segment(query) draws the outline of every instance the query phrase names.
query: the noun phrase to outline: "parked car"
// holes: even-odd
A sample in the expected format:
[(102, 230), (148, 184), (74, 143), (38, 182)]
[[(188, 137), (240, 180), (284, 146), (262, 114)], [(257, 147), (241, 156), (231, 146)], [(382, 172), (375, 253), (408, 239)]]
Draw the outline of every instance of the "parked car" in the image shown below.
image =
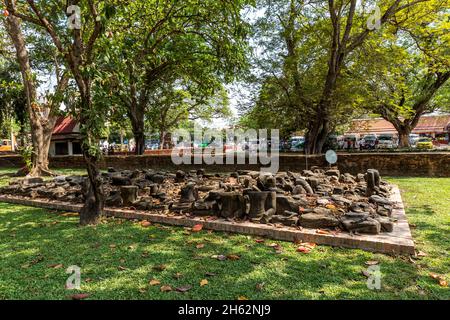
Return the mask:
[(433, 143), (431, 138), (427, 137), (423, 137), (419, 138), (416, 144), (416, 147), (419, 149), (432, 149), (434, 148)]
[(378, 143), (378, 141), (377, 136), (372, 134), (373, 135), (368, 135), (364, 136), (359, 145), (360, 150), (374, 150), (376, 147)]
[(290, 144), (291, 146), (290, 151), (295, 152), (303, 151), (304, 150), (305, 138), (302, 136), (295, 136), (290, 139)]
[(198, 144), (198, 148), (203, 148), (207, 147), (210, 143), (211, 142), (204, 141)]
[(418, 141), (420, 138), (419, 134), (410, 134), (409, 137), (409, 142), (411, 146), (415, 146)]
[(146, 149), (149, 150), (155, 150), (159, 149), (159, 142), (150, 142), (146, 144)]
[(378, 136), (378, 141), (377, 148), (380, 149), (393, 149), (398, 147), (398, 146), (397, 142), (396, 142), (393, 134), (383, 134)]
[(246, 150), (253, 152), (254, 152), (258, 151), (259, 145), (259, 140), (251, 140), (249, 141), (248, 141), (247, 145)]
[(233, 152), (237, 150), (237, 146), (236, 143), (232, 142), (226, 142), (223, 147), (225, 153), (226, 152)]
[(0, 151), (12, 151), (12, 147), (11, 140), (6, 139), (2, 139), (1, 141), (0, 139)]

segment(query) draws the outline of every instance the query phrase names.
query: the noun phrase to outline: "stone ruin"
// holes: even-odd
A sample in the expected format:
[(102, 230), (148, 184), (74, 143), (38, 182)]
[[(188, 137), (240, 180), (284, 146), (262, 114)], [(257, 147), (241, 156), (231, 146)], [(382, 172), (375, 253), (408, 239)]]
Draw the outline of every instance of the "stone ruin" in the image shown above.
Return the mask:
[[(244, 221), (301, 228), (341, 230), (353, 233), (375, 234), (392, 231), (394, 222), (391, 216), (393, 205), (389, 199), (391, 187), (386, 181), (381, 180), (378, 170), (370, 169), (355, 176), (332, 169), (313, 168), (300, 172), (280, 172), (276, 174), (261, 173), (257, 171), (239, 170), (230, 174), (208, 174), (203, 169), (186, 172), (179, 170), (174, 173), (150, 170), (119, 171), (109, 167), (102, 175), (104, 192), (106, 196), (105, 205), (109, 207), (124, 208), (189, 216), (213, 216), (237, 222)], [(87, 176), (59, 176), (49, 181), (38, 178), (25, 178), (11, 181), (9, 186), (0, 188), (0, 194), (18, 196), (36, 199), (42, 198), (57, 201), (76, 203), (84, 203)]]

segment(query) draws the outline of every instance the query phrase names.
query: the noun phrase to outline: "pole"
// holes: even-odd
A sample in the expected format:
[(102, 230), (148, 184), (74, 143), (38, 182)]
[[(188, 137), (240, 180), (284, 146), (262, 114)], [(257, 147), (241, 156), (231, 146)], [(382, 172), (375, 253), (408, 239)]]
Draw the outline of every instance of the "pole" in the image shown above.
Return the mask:
[(13, 124), (13, 120), (11, 117), (11, 128), (10, 132), (11, 138), (11, 151), (14, 152), (15, 150), (15, 140), (14, 133)]

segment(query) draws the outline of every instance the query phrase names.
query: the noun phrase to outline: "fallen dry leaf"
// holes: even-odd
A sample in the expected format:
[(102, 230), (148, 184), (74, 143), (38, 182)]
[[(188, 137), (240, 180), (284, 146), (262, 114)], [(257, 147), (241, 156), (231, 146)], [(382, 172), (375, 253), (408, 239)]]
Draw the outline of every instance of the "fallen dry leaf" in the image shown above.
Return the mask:
[(255, 242), (258, 243), (264, 243), (265, 240), (263, 239), (256, 239)]
[(116, 245), (114, 244), (112, 244), (108, 247), (112, 248), (116, 248)]
[(368, 278), (372, 275), (368, 272), (369, 271), (363, 270), (361, 271), (364, 276)]
[(238, 300), (248, 300), (248, 298), (244, 296), (240, 296), (239, 295)]
[(177, 287), (175, 290), (179, 292), (182, 292), (183, 293), (188, 291), (193, 288), (192, 287), (191, 285), (187, 285), (185, 286)]
[(118, 270), (123, 271), (127, 270), (127, 268), (122, 266), (120, 266), (119, 265)]
[(208, 276), (213, 277), (211, 276), (216, 276), (216, 273), (210, 272), (206, 272), (205, 275)]
[(302, 246), (312, 249), (316, 247), (317, 245), (316, 243), (308, 242), (304, 243), (302, 243)]
[(74, 300), (80, 300), (85, 299), (89, 297), (89, 294), (85, 294), (81, 293), (79, 294), (75, 294), (70, 296), (71, 299)]
[(202, 230), (203, 229), (203, 225), (201, 224), (197, 224), (192, 227), (192, 232), (198, 232)]
[(439, 280), (439, 285), (442, 287), (448, 287), (448, 284), (446, 280), (442, 279)]
[(240, 258), (240, 256), (233, 254), (231, 254), (226, 257), (230, 260), (239, 260)]
[(211, 256), (212, 259), (216, 259), (220, 261), (223, 261), (227, 259), (227, 257), (223, 255), (215, 255)]
[(153, 279), (149, 281), (149, 285), (153, 286), (161, 284), (160, 283), (160, 281), (156, 279)]
[(206, 279), (202, 279), (200, 282), (200, 286), (204, 286), (208, 284), (208, 280)]
[(164, 285), (160, 287), (160, 291), (163, 292), (168, 292), (173, 291), (172, 287), (167, 285)]
[(371, 266), (379, 264), (379, 261), (373, 260), (369, 260), (371, 261), (367, 261), (366, 260), (365, 265)]
[(420, 250), (417, 254), (418, 257), (424, 257), (428, 255), (424, 252), (422, 250), (421, 252)]
[(430, 273), (430, 275), (433, 279), (437, 280), (439, 285), (443, 287), (448, 287), (448, 283), (445, 279), (444, 276), (434, 273)]
[(166, 269), (166, 265), (163, 264), (154, 266), (153, 267), (152, 269), (156, 271), (162, 271)]
[(145, 220), (141, 222), (141, 226), (143, 227), (147, 227), (151, 226), (151, 222), (150, 222), (146, 220)]
[(199, 249), (204, 248), (205, 245), (202, 243), (198, 244), (197, 243), (196, 248)]
[(330, 232), (326, 230), (321, 229), (317, 229), (316, 232), (318, 234), (329, 234)]
[(77, 217), (79, 214), (75, 212), (68, 212), (66, 213), (62, 213), (61, 216), (68, 217)]
[(47, 266), (50, 268), (59, 269), (57, 268), (62, 268), (63, 266), (63, 264), (54, 264)]
[(307, 247), (303, 246), (299, 246), (296, 250), (297, 252), (306, 253), (310, 253), (311, 249)]
[(182, 273), (176, 272), (178, 273), (175, 273), (173, 277), (176, 279), (179, 279), (183, 276)]
[(258, 291), (262, 291), (264, 287), (265, 283), (258, 283), (257, 285), (256, 283), (255, 289)]

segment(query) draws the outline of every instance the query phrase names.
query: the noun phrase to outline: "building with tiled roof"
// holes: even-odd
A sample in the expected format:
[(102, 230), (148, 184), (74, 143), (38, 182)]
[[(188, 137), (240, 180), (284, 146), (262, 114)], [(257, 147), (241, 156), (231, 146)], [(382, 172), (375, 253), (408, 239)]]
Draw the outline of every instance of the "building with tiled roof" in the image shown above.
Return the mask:
[(57, 120), (54, 128), (52, 133), (52, 137), (50, 147), (49, 154), (53, 156), (57, 155), (71, 155), (82, 154), (81, 147), (81, 140), (80, 127), (78, 122), (72, 117), (60, 116)]
[[(449, 143), (450, 125), (450, 114), (444, 114), (442, 115), (426, 115), (421, 117), (417, 125), (412, 132), (412, 133), (429, 136), (437, 139), (443, 143)], [(397, 134), (396, 130), (392, 124), (382, 118), (372, 118), (368, 119), (358, 119), (352, 120), (352, 124), (346, 134), (354, 134), (360, 137), (369, 134)]]

